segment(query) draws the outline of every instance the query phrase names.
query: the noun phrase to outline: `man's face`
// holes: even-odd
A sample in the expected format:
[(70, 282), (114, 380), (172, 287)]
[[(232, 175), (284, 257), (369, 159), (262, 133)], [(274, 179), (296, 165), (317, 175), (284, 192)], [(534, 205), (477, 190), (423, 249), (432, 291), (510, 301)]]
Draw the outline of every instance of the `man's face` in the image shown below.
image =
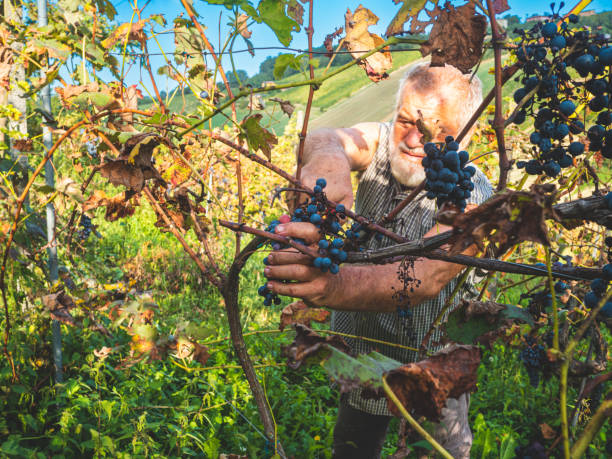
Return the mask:
[(449, 135), (456, 136), (461, 128), (458, 117), (461, 100), (456, 94), (445, 94), (444, 88), (439, 88), (439, 93), (414, 91), (413, 86), (408, 81), (403, 89), (402, 100), (395, 118), (392, 131), (390, 158), (391, 171), (396, 179), (405, 186), (415, 187), (425, 179), (425, 173), (421, 163), (422, 159), (425, 155), (421, 141), (422, 136), (417, 127), (417, 121), (422, 116), (427, 126), (432, 127), (437, 134), (432, 141), (441, 142)]

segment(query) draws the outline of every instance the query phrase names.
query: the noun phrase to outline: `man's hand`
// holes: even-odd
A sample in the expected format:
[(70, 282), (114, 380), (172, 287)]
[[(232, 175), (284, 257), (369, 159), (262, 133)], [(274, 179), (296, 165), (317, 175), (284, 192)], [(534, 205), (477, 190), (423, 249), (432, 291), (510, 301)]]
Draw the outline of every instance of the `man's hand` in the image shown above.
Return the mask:
[[(334, 302), (338, 287), (341, 282), (338, 274), (324, 273), (318, 268), (312, 266), (312, 258), (292, 248), (273, 252), (268, 255), (268, 265), (264, 270), (264, 274), (269, 280), (266, 287), (274, 293), (303, 299), (306, 303), (316, 306), (323, 306)], [(317, 227), (309, 223), (294, 222), (278, 225), (275, 232), (280, 235), (304, 240), (307, 245), (315, 247), (321, 236)], [(296, 281), (289, 283), (282, 283), (281, 280)]]

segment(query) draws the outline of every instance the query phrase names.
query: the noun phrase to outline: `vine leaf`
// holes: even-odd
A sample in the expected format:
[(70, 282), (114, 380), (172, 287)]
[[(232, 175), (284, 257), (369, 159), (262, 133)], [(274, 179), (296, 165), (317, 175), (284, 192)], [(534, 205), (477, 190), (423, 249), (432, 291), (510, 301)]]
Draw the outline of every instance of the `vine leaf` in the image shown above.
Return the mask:
[(143, 47), (148, 37), (144, 31), (144, 27), (151, 18), (146, 19), (143, 19), (136, 22), (131, 22), (120, 24), (113, 32), (110, 36), (101, 42), (103, 47), (108, 50), (112, 48), (120, 41), (123, 43), (127, 38), (127, 41), (134, 41), (139, 42)]
[(274, 79), (278, 80), (282, 78), (287, 68), (290, 67), (296, 70), (300, 71), (299, 57), (295, 56), (296, 55), (285, 53), (287, 54), (280, 54), (276, 59), (274, 64), (273, 73)]
[[(206, 52), (206, 46), (201, 36), (191, 21), (181, 18), (174, 19), (175, 51), (174, 58), (176, 65), (184, 65), (187, 69), (187, 76), (190, 85), (196, 94), (205, 91), (210, 94), (214, 92), (214, 103), (217, 103), (219, 96), (215, 83), (203, 57)], [(166, 72), (169, 76), (174, 75), (179, 76), (178, 81), (182, 82), (183, 79), (169, 68)]]
[(491, 302), (469, 301), (463, 300), (451, 313), (443, 326), (445, 337), (451, 341), (462, 344), (483, 344), (488, 346), (504, 333), (506, 328), (514, 322), (518, 320), (533, 326), (533, 319), (527, 310), (516, 306)]
[(251, 37), (252, 36), (252, 32), (247, 28), (247, 21), (249, 18), (249, 16), (243, 13), (238, 16), (236, 23), (237, 21), (236, 28), (237, 30), (243, 38), (247, 39)]
[(154, 149), (160, 142), (160, 138), (157, 134), (149, 133), (142, 133), (130, 137), (126, 142), (120, 157), (105, 164), (100, 168), (100, 174), (109, 180), (113, 185), (122, 185), (134, 192), (140, 192), (144, 186), (146, 180), (152, 178), (161, 178), (151, 162), (152, 154)]
[(281, 110), (290, 118), (295, 108), (291, 102), (290, 101), (272, 97), (268, 100), (279, 103)]
[[(426, 359), (415, 363), (404, 364), (374, 351), (354, 357), (349, 354), (348, 346), (336, 336), (323, 338), (310, 329), (302, 325), (295, 325), (297, 334), (293, 343), (283, 349), (283, 354), (289, 357), (289, 366), (296, 369), (305, 359), (318, 360), (331, 378), (339, 385), (341, 392), (362, 388), (364, 397), (377, 398), (384, 396), (382, 377), (386, 376), (387, 382), (407, 410), (412, 411), (418, 416), (426, 416), (429, 420), (438, 421), (448, 398), (456, 398), (465, 393), (476, 390), (477, 370), (481, 358), (480, 349), (476, 346), (452, 345)], [(394, 404), (388, 399), (389, 410), (396, 415), (400, 414)]]
[(510, 7), (507, 0), (493, 0), (493, 10), (495, 14), (499, 14), (506, 11), (510, 9)]
[[(444, 407), (448, 398), (457, 398), (466, 393), (476, 391), (477, 371), (481, 358), (480, 348), (476, 346), (452, 345), (424, 360), (419, 362), (406, 364), (388, 373), (387, 382), (404, 407), (418, 416), (423, 416), (432, 421), (439, 421)], [(401, 415), (395, 404), (388, 400), (388, 406), (390, 411), (397, 416)]]
[[(357, 58), (384, 42), (381, 37), (368, 31), (368, 26), (377, 24), (378, 18), (374, 13), (360, 5), (353, 14), (348, 8), (345, 17), (345, 25), (346, 35), (344, 41), (344, 45), (351, 54), (353, 58)], [(367, 75), (372, 81), (377, 82), (388, 77), (387, 71), (392, 67), (392, 56), (387, 48), (359, 61), (359, 65), (365, 69)]]
[(310, 308), (302, 301), (297, 301), (288, 305), (282, 309), (279, 329), (282, 331), (289, 325), (296, 324), (303, 324), (310, 328), (311, 321), (322, 323), (329, 321), (330, 313), (328, 310), (320, 308)]
[(443, 9), (439, 10), (434, 22), (427, 42), (421, 45), (420, 51), (423, 56), (431, 54), (431, 66), (453, 65), (467, 74), (473, 66), (477, 64), (481, 57), (483, 50), (483, 44), (487, 26), (486, 17), (475, 12), (475, 5), (470, 2), (457, 8), (447, 2)]
[(176, 357), (190, 361), (197, 361), (204, 366), (210, 357), (210, 354), (207, 347), (189, 339), (183, 336), (178, 336), (176, 346)]
[(303, 25), (303, 21), (304, 9), (302, 5), (300, 4), (298, 0), (289, 0), (287, 7), (287, 15), (298, 23), (298, 24)]
[(300, 324), (295, 324), (295, 329), (297, 334), (293, 342), (289, 345), (281, 347), (282, 355), (288, 358), (288, 366), (293, 369), (297, 369), (308, 359), (312, 357), (315, 360), (321, 361), (320, 351), (326, 356), (331, 349), (338, 349), (344, 353), (350, 353), (350, 348), (343, 339), (335, 335), (323, 337), (304, 325)]
[(107, 196), (105, 192), (101, 190), (95, 190), (93, 194), (83, 203), (83, 211), (86, 212), (86, 211), (100, 207), (106, 207), (105, 219), (110, 222), (133, 215), (135, 211), (135, 206), (132, 204), (124, 193), (120, 193), (114, 196)]
[(510, 191), (493, 197), (477, 207), (464, 214), (443, 208), (438, 217), (439, 222), (453, 226), (454, 234), (450, 240), (452, 254), (460, 253), (472, 244), (476, 244), (481, 251), (485, 249), (485, 239), (490, 242), (490, 247), (493, 251), (494, 256), (500, 256), (513, 246), (523, 241), (530, 241), (549, 246), (548, 231), (545, 219), (552, 218), (559, 220), (552, 206), (555, 198), (554, 185), (548, 185), (535, 185), (531, 191)]
[(76, 307), (76, 305), (72, 298), (63, 291), (65, 290), (61, 290), (58, 292), (49, 294), (42, 297), (42, 302), (44, 307), (49, 310), (54, 319), (67, 324), (75, 326), (78, 324), (74, 317), (70, 314), (70, 310)]
[(292, 39), (292, 31), (300, 31), (300, 25), (285, 13), (285, 2), (276, 0), (261, 0), (257, 8), (258, 15), (253, 18), (259, 23), (263, 22), (271, 28), (281, 43), (285, 46), (289, 46)]
[(243, 119), (241, 123), (242, 132), (239, 137), (246, 140), (250, 148), (254, 150), (261, 150), (269, 161), (271, 159), (271, 145), (277, 145), (278, 139), (269, 131), (261, 126), (260, 122), (262, 118), (261, 114), (257, 113), (248, 116)]
[(330, 58), (332, 57), (334, 51), (333, 44), (333, 40), (338, 37), (343, 33), (344, 29), (343, 27), (338, 27), (340, 28), (335, 28), (334, 32), (331, 33), (326, 35), (325, 39), (323, 44), (327, 51), (326, 56)]
[(418, 14), (424, 7), (427, 4), (428, 0), (394, 0), (395, 5), (396, 4), (402, 3), (402, 6), (391, 21), (386, 31), (386, 35), (390, 36), (401, 33), (403, 30), (403, 25), (412, 18), (416, 18)]

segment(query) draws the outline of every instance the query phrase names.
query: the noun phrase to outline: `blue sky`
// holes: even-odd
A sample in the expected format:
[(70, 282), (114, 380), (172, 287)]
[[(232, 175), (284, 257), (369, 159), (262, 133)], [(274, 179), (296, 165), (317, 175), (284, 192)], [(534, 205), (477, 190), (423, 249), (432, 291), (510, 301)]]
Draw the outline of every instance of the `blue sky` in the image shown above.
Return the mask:
[[(313, 43), (316, 47), (323, 42), (325, 36), (337, 27), (344, 25), (344, 17), (347, 7), (354, 11), (360, 3), (380, 17), (378, 25), (369, 27), (371, 31), (383, 35), (387, 26), (400, 7), (391, 0), (314, 0), (314, 34)], [(209, 5), (199, 0), (193, 0), (194, 6), (200, 15), (200, 20), (208, 29), (206, 34), (217, 50), (219, 46), (219, 23), (221, 26), (221, 39), (228, 30), (226, 24), (229, 20), (231, 12), (222, 6)], [(512, 9), (501, 15), (516, 14), (523, 20), (530, 15), (550, 12), (550, 1), (518, 0), (507, 0)], [(143, 12), (143, 18), (153, 14), (163, 14), (171, 27), (174, 18), (184, 10), (179, 0), (151, 0)], [(236, 68), (246, 70), (250, 76), (257, 72), (260, 64), (268, 55), (276, 55), (283, 50), (258, 50), (253, 58), (247, 52), (234, 54)], [(281, 46), (272, 31), (264, 24), (255, 24), (250, 27), (253, 33), (251, 40), (256, 47)], [(118, 22), (128, 22), (132, 14), (133, 0), (121, 0), (113, 2), (118, 12)], [(307, 49), (306, 33), (303, 28), (299, 33), (294, 33), (291, 48)], [(603, 11), (612, 9), (612, 3), (608, 0), (595, 0), (586, 8)], [(166, 52), (174, 49), (173, 34), (159, 36), (160, 43)], [(128, 84), (139, 83), (141, 75), (140, 69), (134, 66), (126, 78)], [(153, 69), (164, 64), (163, 56), (152, 56)], [(160, 53), (159, 46), (152, 40), (149, 44), (149, 53)], [(238, 50), (247, 48), (241, 39), (236, 42), (234, 49)], [(569, 0), (563, 10), (568, 11), (578, 0)], [(142, 71), (145, 86), (150, 87), (148, 76)], [(226, 70), (231, 68), (228, 58), (224, 58), (223, 63)], [(164, 89), (165, 84), (159, 76), (160, 89)], [(138, 0), (139, 7), (143, 6), (146, 0)], [(452, 3), (461, 4), (466, 2), (453, 0)], [(307, 12), (308, 4), (303, 5)], [(257, 0), (251, 2), (257, 5)]]

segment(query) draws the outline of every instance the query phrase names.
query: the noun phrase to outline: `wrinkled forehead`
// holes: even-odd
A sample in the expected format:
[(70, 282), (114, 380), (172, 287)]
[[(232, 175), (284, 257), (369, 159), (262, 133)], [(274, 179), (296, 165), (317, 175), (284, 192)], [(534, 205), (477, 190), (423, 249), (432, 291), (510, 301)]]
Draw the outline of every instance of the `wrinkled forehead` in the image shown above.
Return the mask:
[(454, 86), (450, 86), (442, 81), (435, 79), (421, 79), (415, 80), (408, 80), (403, 88), (401, 96), (400, 103), (397, 108), (399, 114), (410, 119), (417, 119), (419, 110), (426, 120), (431, 120), (438, 121), (449, 127), (460, 124), (460, 116), (462, 104), (466, 103), (467, 94), (463, 94)]

